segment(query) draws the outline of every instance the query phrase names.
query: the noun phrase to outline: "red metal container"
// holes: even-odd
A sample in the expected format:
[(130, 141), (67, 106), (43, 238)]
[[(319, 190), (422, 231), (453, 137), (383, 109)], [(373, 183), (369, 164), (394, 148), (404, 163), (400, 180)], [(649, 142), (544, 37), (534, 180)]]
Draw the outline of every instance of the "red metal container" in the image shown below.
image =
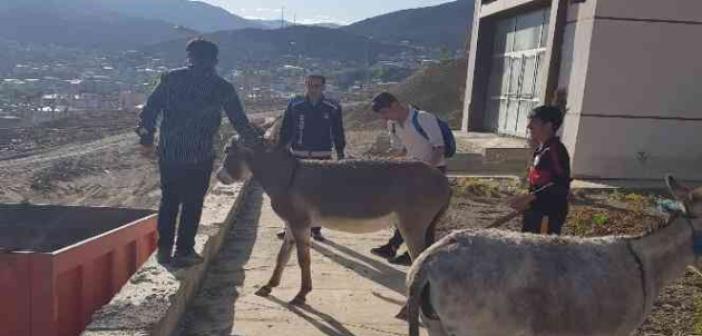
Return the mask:
[(0, 205), (0, 336), (67, 336), (78, 335), (90, 321), (92, 313), (110, 300), (156, 248), (156, 217), (152, 211), (127, 209), (16, 205)]

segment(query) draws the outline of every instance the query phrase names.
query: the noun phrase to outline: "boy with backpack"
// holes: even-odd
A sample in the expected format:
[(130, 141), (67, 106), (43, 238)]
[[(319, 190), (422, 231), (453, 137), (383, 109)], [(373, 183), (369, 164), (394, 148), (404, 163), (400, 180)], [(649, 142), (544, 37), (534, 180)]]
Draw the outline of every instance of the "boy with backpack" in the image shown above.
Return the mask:
[[(447, 124), (435, 115), (418, 109), (417, 108), (401, 102), (393, 95), (387, 92), (382, 92), (372, 100), (372, 110), (387, 121), (393, 149), (400, 151), (403, 156), (421, 161), (438, 169), (445, 174), (446, 170), (446, 158), (454, 156), (456, 147), (453, 134)], [(395, 230), (393, 237), (384, 245), (370, 250), (372, 254), (388, 259), (390, 263), (402, 265), (411, 265), (411, 260), (408, 253), (396, 257), (397, 250), (403, 244), (403, 239), (399, 231)]]

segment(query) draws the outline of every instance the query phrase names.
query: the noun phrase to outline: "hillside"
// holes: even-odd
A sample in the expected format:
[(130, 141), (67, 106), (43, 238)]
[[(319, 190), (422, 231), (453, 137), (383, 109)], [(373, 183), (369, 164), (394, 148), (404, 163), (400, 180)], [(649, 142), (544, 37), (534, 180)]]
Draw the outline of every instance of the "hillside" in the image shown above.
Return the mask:
[[(366, 62), (367, 53), (370, 61), (374, 61), (381, 54), (397, 54), (411, 49), (404, 47), (385, 44), (359, 36), (337, 29), (303, 26), (296, 26), (277, 30), (249, 29), (218, 32), (204, 35), (204, 37), (218, 43), (222, 56), (219, 64), (226, 69), (242, 64), (272, 61), (279, 61), (284, 55), (297, 55), (328, 60)], [(146, 52), (152, 53), (167, 60), (181, 64), (184, 57), (185, 39), (181, 39), (158, 44), (145, 48)]]
[(388, 42), (397, 43), (408, 41), (413, 45), (418, 45), (435, 48), (445, 47), (451, 50), (458, 50), (464, 48), (465, 42), (469, 35), (474, 9), (474, 0), (460, 0), (436, 6), (404, 10), (374, 17), (340, 28), (346, 31), (365, 36), (371, 36), (376, 39)]
[(146, 19), (163, 21), (182, 26), (202, 32), (211, 32), (223, 30), (232, 30), (248, 28), (263, 28), (263, 25), (253, 20), (249, 20), (233, 14), (219, 7), (211, 5), (200, 1), (178, 0), (93, 0), (97, 3), (111, 10), (128, 16)]
[(0, 6), (0, 38), (17, 41), (26, 44), (42, 44), (86, 48), (98, 48), (114, 50), (134, 47), (151, 44), (184, 36), (175, 29), (173, 24), (161, 21), (130, 17), (116, 13), (90, 0), (4, 0)]
[[(458, 59), (441, 64), (433, 65), (423, 68), (407, 79), (389, 90), (401, 100), (438, 115), (449, 122), (454, 129), (460, 128), (460, 122), (462, 114), (464, 93), (467, 70), (467, 59)], [(370, 108), (370, 103), (350, 109), (346, 109), (345, 122), (346, 127), (350, 129), (361, 129), (380, 128), (384, 127), (384, 123)]]

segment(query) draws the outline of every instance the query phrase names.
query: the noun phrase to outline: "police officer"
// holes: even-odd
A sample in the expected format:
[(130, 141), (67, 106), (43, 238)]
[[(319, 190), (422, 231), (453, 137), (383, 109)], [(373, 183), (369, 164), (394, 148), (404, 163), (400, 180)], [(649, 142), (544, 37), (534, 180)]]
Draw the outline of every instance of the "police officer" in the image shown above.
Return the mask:
[[(326, 85), (326, 77), (314, 74), (308, 76), (305, 81), (306, 92), (304, 96), (298, 96), (291, 99), (285, 112), (280, 133), (280, 143), (290, 147), (292, 154), (299, 159), (316, 160), (328, 160), (332, 158), (334, 148), (338, 161), (345, 158), (344, 150), (346, 144), (343, 124), (342, 109), (339, 103), (324, 96), (324, 92)], [(320, 227), (312, 227), (311, 232), (313, 238), (318, 241), (324, 241)], [(278, 238), (284, 238), (285, 230), (278, 233)]]

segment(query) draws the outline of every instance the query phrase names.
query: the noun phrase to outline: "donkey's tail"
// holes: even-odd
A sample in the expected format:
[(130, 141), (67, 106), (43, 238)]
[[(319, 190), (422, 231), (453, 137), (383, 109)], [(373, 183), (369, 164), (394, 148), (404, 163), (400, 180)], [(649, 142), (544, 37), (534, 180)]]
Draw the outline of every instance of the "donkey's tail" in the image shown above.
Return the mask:
[(453, 192), (450, 188), (449, 191), (448, 196), (445, 203), (441, 209), (437, 213), (431, 223), (428, 227), (425, 237), (425, 242), (426, 244), (425, 249), (428, 249), (436, 240), (436, 228), (438, 224), (445, 216), (450, 206)]

